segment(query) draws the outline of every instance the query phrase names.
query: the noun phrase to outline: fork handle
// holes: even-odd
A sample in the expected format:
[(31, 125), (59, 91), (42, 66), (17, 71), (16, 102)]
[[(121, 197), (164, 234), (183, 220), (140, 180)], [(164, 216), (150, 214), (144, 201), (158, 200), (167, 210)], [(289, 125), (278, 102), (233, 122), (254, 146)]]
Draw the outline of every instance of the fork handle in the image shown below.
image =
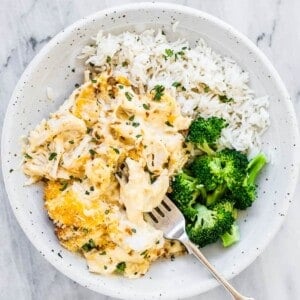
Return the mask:
[(189, 240), (186, 240), (182, 241), (186, 247), (188, 251), (198, 258), (200, 261), (210, 272), (224, 287), (232, 296), (234, 300), (254, 300), (254, 298), (245, 297), (238, 292), (223, 276), (219, 274), (215, 268), (213, 267), (202, 253), (198, 247), (190, 241)]

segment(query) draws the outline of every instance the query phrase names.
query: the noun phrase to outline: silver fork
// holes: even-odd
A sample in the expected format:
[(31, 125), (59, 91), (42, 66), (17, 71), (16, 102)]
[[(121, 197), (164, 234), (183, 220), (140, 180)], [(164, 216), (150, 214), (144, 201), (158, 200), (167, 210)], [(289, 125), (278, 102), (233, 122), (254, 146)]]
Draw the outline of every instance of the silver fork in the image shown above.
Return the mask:
[(195, 255), (200, 261), (211, 273), (224, 287), (232, 296), (236, 300), (255, 300), (252, 298), (246, 297), (242, 295), (221, 275), (217, 271), (209, 262), (196, 245), (190, 241), (185, 230), (185, 221), (184, 217), (180, 211), (171, 200), (167, 197), (165, 197), (161, 204), (149, 213), (145, 214), (146, 220), (150, 223), (157, 229), (163, 231), (165, 238), (179, 240), (186, 248), (189, 253)]

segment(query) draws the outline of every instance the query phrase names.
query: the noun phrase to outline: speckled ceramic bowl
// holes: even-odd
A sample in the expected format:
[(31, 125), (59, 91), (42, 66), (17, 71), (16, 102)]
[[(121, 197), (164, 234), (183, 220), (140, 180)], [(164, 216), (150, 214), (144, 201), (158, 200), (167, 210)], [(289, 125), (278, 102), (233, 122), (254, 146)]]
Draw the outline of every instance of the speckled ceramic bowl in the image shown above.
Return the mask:
[[(272, 159), (261, 177), (259, 196), (253, 207), (240, 215), (241, 242), (228, 249), (223, 249), (218, 243), (203, 250), (212, 263), (228, 278), (232, 278), (248, 266), (263, 250), (277, 231), (283, 220), (293, 195), (294, 189), (297, 181), (299, 142), (295, 115), (287, 92), (281, 80), (269, 61), (256, 47), (252, 42), (228, 25), (216, 18), (200, 11), (185, 7), (170, 4), (136, 3), (130, 5), (104, 10), (77, 22), (60, 33), (48, 43), (27, 68), (17, 86), (10, 102), (7, 112), (3, 129), (2, 150), (3, 171), (7, 191), (12, 208), (20, 224), (27, 236), (44, 257), (59, 270), (67, 276), (84, 286), (104, 294), (125, 299), (177, 299), (202, 293), (216, 286), (216, 282), (193, 257), (187, 255), (172, 261), (162, 261), (154, 263), (150, 271), (143, 278), (132, 280), (116, 277), (105, 277), (89, 273), (84, 259), (69, 252), (60, 246), (53, 231), (53, 227), (43, 207), (43, 193), (40, 185), (24, 187), (25, 178), (20, 169), (20, 138), (51, 112), (56, 110), (74, 88), (74, 84), (82, 81), (83, 63), (76, 58), (83, 46), (89, 43), (91, 36), (95, 36), (99, 29), (115, 33), (127, 30), (140, 32), (147, 28), (163, 28), (171, 39), (179, 36), (187, 38), (192, 44), (201, 37), (205, 38), (209, 45), (222, 54), (232, 57), (246, 70), (250, 73), (251, 85), (257, 95), (270, 95), (270, 104), (271, 126), (264, 137), (263, 149)], [(46, 95), (46, 87), (52, 87), (55, 93), (54, 101), (49, 101)], [(170, 26), (176, 21), (180, 22), (176, 35), (172, 32)], [(70, 71), (75, 67), (75, 72)]]

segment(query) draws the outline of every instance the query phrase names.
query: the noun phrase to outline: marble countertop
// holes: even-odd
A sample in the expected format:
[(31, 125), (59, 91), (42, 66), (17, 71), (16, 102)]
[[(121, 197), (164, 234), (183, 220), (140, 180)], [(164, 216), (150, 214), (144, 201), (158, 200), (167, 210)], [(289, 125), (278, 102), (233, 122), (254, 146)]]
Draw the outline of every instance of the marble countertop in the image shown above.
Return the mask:
[[(55, 35), (61, 30), (78, 19), (103, 8), (118, 4), (143, 1), (117, 0), (55, 0), (1, 0), (0, 23), (0, 35), (2, 40), (0, 48), (0, 121), (1, 127), (8, 102), (14, 88), (20, 76), (30, 61), (43, 46)], [(245, 0), (172, 0), (164, 2), (177, 3), (197, 8), (217, 16), (235, 27), (250, 38), (270, 59), (278, 70), (291, 94), (298, 117), (300, 117), (300, 20), (299, 16), (300, 6), (300, 0), (265, 0), (261, 1)], [(1, 244), (0, 267), (0, 300), (15, 299), (19, 300), (36, 299), (73, 299), (102, 300), (111, 298), (101, 295), (80, 286), (57, 271), (42, 257), (26, 238), (11, 211), (5, 190), (1, 174), (0, 195), (0, 236)], [(231, 282), (245, 294), (250, 295), (258, 299), (270, 300), (299, 299), (300, 295), (300, 220), (299, 216), (300, 204), (295, 197), (285, 222), (281, 229), (262, 255), (250, 266)], [(227, 299), (223, 289), (219, 287), (209, 292), (191, 299), (197, 300), (212, 299)]]

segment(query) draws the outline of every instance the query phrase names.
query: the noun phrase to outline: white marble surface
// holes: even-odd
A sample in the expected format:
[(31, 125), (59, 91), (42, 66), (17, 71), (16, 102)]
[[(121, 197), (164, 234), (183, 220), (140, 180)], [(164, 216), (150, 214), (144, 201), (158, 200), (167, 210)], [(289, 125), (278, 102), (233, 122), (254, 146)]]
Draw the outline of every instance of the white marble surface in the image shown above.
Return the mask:
[[(1, 39), (0, 50), (0, 124), (2, 124), (7, 104), (17, 81), (29, 62), (47, 41), (62, 29), (80, 18), (103, 8), (117, 4), (142, 1), (113, 0), (0, 0), (0, 35)], [(298, 117), (300, 116), (300, 82), (299, 78), (300, 70), (300, 0), (293, 0), (174, 0), (169, 2), (187, 5), (209, 12), (231, 24), (245, 34), (261, 48), (274, 64), (281, 75), (291, 94)], [(9, 205), (2, 178), (1, 179), (0, 190), (1, 194), (0, 211), (0, 239), (1, 243), (0, 260), (0, 299), (25, 299), (67, 299), (113, 299), (95, 293), (80, 286), (67, 278), (54, 269), (38, 252), (29, 242), (16, 222)], [(249, 267), (232, 281), (235, 286), (245, 293), (259, 299), (269, 300), (300, 299), (300, 220), (299, 216), (300, 204), (296, 196), (283, 227), (261, 256)], [(203, 295), (192, 298), (201, 300), (208, 299), (228, 299), (220, 287)]]

